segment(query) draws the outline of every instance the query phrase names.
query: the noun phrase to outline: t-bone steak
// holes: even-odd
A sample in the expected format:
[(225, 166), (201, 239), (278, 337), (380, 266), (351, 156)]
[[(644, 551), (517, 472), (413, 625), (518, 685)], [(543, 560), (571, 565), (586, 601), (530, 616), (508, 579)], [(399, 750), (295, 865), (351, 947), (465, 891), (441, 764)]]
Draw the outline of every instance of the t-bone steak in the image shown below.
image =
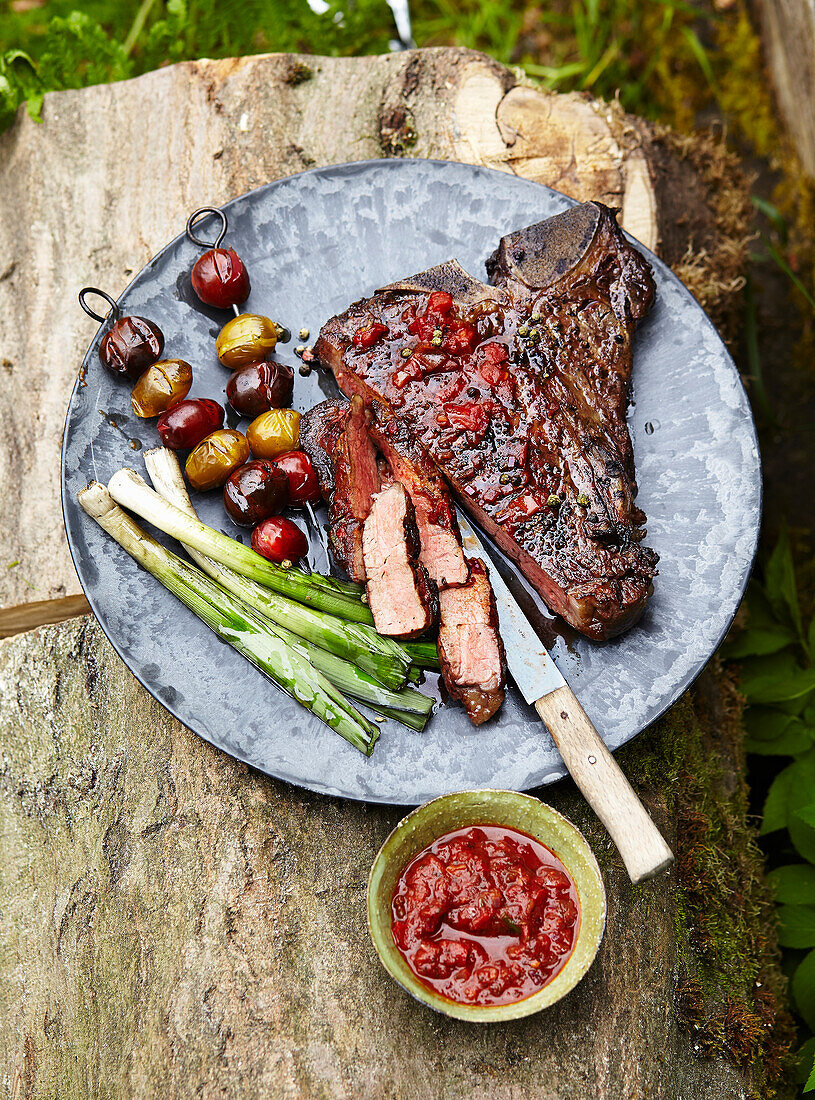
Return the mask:
[(553, 610), (588, 637), (601, 641), (620, 633), (637, 621), (651, 592), (658, 556), (643, 545), (645, 515), (634, 503), (636, 491), (632, 446), (625, 419), (635, 327), (653, 304), (655, 288), (649, 263), (622, 235), (613, 212), (599, 203), (584, 203), (546, 221), (504, 237), (487, 262), (489, 285), (472, 278), (454, 260), (387, 287), (324, 324), (315, 348), (318, 359), (331, 368), (343, 393), (380, 405), (407, 429), (446, 478), (462, 505), (515, 563)]

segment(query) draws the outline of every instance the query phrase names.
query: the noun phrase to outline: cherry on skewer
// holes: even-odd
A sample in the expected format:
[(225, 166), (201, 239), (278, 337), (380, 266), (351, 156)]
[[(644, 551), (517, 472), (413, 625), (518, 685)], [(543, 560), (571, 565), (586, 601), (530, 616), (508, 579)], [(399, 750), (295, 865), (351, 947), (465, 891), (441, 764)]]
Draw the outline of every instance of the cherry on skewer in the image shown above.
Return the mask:
[[(242, 260), (233, 249), (220, 247), (228, 227), (226, 215), (220, 209), (205, 207), (192, 212), (187, 222), (186, 233), (191, 241), (206, 250), (193, 267), (191, 275), (193, 288), (203, 304), (222, 309), (231, 309), (239, 316), (238, 306), (246, 301), (251, 291), (249, 274)], [(214, 242), (204, 241), (195, 235), (194, 228), (197, 222), (210, 215), (220, 219), (220, 230)]]
[[(99, 356), (103, 365), (111, 374), (137, 380), (145, 370), (160, 359), (164, 346), (164, 337), (160, 328), (148, 319), (134, 315), (123, 315), (117, 302), (105, 292), (95, 287), (84, 287), (78, 294), (79, 304), (86, 314), (101, 324), (110, 322), (111, 326), (102, 339), (99, 348)], [(87, 297), (90, 293), (101, 297), (110, 307), (107, 314), (101, 316), (88, 305)]]

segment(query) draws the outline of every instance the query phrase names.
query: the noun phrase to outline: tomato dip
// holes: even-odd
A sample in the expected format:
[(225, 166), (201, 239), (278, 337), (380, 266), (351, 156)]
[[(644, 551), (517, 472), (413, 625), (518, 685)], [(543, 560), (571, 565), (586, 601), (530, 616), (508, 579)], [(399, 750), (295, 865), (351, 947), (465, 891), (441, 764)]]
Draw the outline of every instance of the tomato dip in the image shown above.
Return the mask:
[(436, 992), (457, 1003), (483, 1006), (509, 1004), (539, 992), (562, 968), (573, 950), (579, 927), (579, 904), (575, 885), (562, 863), (547, 847), (526, 834), (504, 826), (480, 825), (445, 833), (416, 856), (399, 876), (392, 902), (392, 933), (395, 944), (416, 976)]

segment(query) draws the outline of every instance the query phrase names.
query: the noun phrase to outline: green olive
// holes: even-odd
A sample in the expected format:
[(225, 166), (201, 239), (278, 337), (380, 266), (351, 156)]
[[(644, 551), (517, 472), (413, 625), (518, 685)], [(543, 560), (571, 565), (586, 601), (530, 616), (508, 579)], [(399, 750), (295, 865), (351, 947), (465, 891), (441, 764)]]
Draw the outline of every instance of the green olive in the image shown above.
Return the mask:
[(186, 460), (185, 471), (188, 480), (195, 490), (204, 491), (223, 486), (232, 472), (246, 462), (249, 458), (250, 450), (247, 440), (241, 433), (231, 429), (219, 429), (202, 440), (192, 451)]
[(180, 359), (168, 359), (155, 362), (143, 372), (133, 387), (131, 398), (131, 402), (134, 413), (139, 417), (146, 418), (157, 416), (180, 402), (189, 392), (193, 377), (192, 368), (188, 362)]
[(257, 417), (249, 426), (246, 434), (253, 454), (258, 458), (273, 459), (286, 452), (296, 449), (299, 437), (300, 413), (290, 409), (273, 409)]
[(267, 317), (251, 314), (241, 314), (226, 323), (219, 334), (216, 344), (216, 352), (221, 364), (233, 369), (264, 359), (275, 348), (279, 334), (278, 326)]

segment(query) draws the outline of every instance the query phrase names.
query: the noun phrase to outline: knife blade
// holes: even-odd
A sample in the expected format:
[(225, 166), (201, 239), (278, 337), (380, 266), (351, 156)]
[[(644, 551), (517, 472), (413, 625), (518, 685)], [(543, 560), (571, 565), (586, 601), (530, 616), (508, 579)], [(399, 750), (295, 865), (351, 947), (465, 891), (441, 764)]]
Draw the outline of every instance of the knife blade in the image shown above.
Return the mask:
[(498, 611), (500, 631), (506, 653), (507, 663), (514, 680), (526, 702), (531, 705), (544, 696), (565, 686), (566, 682), (551, 656), (499, 573), (468, 520), (459, 511), (458, 518), (464, 551), (471, 556), (480, 558), (487, 565)]
[(608, 831), (622, 858), (632, 882), (639, 882), (654, 876), (673, 862), (673, 853), (630, 784), (507, 586), (468, 520), (459, 511), (458, 517), (464, 551), (486, 563), (497, 606), (500, 632), (503, 640), (509, 669), (526, 702), (534, 706), (548, 729), (573, 779)]

